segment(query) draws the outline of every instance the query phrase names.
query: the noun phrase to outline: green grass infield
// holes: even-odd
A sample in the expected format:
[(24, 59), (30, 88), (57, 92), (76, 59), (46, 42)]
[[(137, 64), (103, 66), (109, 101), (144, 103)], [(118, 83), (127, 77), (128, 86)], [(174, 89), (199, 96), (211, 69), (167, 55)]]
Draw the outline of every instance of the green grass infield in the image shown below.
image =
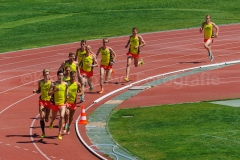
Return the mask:
[(199, 103), (193, 103), (170, 105), (156, 106), (152, 107), (116, 110), (112, 113), (109, 123), (109, 130), (115, 140), (123, 147), (133, 154), (144, 160), (156, 160), (160, 159), (183, 160), (210, 160), (214, 159), (225, 160), (235, 160), (240, 159), (239, 148), (240, 150), (240, 127), (239, 123), (240, 119), (240, 112), (239, 108), (213, 104), (206, 102)]

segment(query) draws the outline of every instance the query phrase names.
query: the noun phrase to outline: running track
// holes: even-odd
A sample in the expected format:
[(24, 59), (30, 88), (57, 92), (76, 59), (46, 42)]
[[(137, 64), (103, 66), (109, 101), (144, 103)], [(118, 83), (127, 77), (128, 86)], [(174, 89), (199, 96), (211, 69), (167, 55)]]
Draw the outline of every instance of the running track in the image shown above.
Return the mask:
[[(46, 133), (47, 137), (43, 139), (39, 138), (41, 131), (38, 116), (38, 95), (32, 94), (32, 90), (37, 88), (37, 82), (42, 76), (41, 71), (45, 68), (49, 68), (53, 79), (56, 79), (56, 72), (61, 63), (67, 58), (70, 51), (75, 51), (79, 47), (79, 43), (61, 45), (35, 49), (4, 53), (0, 55), (0, 71), (1, 79), (0, 98), (1, 102), (0, 109), (0, 120), (1, 124), (0, 131), (0, 159), (34, 159), (38, 160), (45, 159), (70, 159), (93, 160), (98, 158), (91, 154), (79, 141), (74, 130), (74, 123), (72, 126), (70, 135), (64, 135), (61, 141), (57, 139), (58, 128), (48, 129), (48, 122), (46, 125)], [(131, 66), (130, 77), (132, 82), (155, 75), (168, 72), (192, 67), (236, 60), (239, 60), (240, 48), (240, 41), (239, 37), (240, 33), (240, 24), (220, 26), (220, 33), (218, 38), (213, 42), (213, 53), (216, 59), (210, 64), (206, 51), (203, 47), (203, 35), (199, 33), (199, 28), (172, 31), (143, 34), (142, 35), (147, 45), (142, 49), (141, 54), (146, 64), (137, 68)], [(176, 103), (239, 97), (239, 77), (238, 64), (219, 69), (193, 75), (183, 79), (176, 80), (172, 83), (163, 84), (143, 92), (119, 105), (119, 107), (145, 106), (150, 105)], [(125, 75), (126, 57), (125, 53), (128, 50), (124, 48), (128, 38), (126, 35), (122, 37), (110, 38), (109, 46), (114, 49), (117, 54), (117, 60), (114, 66), (115, 72), (112, 76), (112, 83), (106, 84), (104, 94), (128, 84), (122, 81)], [(79, 104), (73, 120), (76, 120), (80, 113), (80, 106), (84, 104), (85, 108), (102, 95), (95, 93), (100, 90), (99, 83), (99, 68), (95, 68), (95, 76), (94, 81), (95, 87), (93, 93), (89, 93), (87, 87), (86, 92), (86, 102)], [(101, 45), (101, 40), (87, 41), (95, 53)], [(85, 133), (85, 128), (82, 124), (79, 129), (85, 141), (89, 144), (91, 144)], [(90, 108), (86, 111), (87, 115), (91, 114), (98, 106), (112, 97), (109, 97), (102, 102)], [(208, 82), (217, 77), (219, 81), (217, 84)], [(57, 119), (54, 124), (57, 125), (58, 121)]]

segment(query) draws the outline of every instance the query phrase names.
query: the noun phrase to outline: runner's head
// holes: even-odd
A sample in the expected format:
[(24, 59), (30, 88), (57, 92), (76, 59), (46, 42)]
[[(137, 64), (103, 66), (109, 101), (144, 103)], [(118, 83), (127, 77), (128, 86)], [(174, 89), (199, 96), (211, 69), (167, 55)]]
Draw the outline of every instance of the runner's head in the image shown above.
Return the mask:
[(50, 70), (49, 69), (44, 69), (43, 72), (44, 79), (45, 78), (49, 79), (50, 75)]
[(139, 28), (135, 27), (133, 28), (132, 29), (132, 34), (135, 35), (138, 33), (138, 29)]
[(210, 15), (206, 15), (206, 21), (208, 24), (211, 20), (211, 16)]
[(61, 70), (60, 69), (57, 73), (58, 81), (62, 81), (64, 74), (63, 76), (63, 71)]
[(74, 60), (75, 56), (73, 52), (70, 52), (68, 58), (69, 56), (69, 60), (72, 61)]
[(103, 41), (103, 46), (106, 46), (109, 41), (107, 38), (104, 38)]
[(69, 75), (71, 70), (70, 71), (70, 66), (66, 66), (64, 70), (67, 75)]
[(85, 45), (86, 54), (89, 55), (90, 53), (90, 48), (91, 48), (88, 44), (86, 47)]
[(81, 40), (80, 45), (81, 47), (85, 47), (86, 43), (86, 40)]
[(73, 81), (76, 79), (76, 71), (71, 71), (70, 74), (70, 80)]

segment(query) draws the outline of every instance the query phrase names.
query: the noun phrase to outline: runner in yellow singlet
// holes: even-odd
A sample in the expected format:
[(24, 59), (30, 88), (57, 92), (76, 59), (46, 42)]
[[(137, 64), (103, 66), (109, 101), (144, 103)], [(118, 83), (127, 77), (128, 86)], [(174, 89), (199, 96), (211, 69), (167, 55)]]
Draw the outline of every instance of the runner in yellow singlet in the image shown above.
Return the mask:
[(65, 117), (65, 123), (64, 132), (68, 134), (70, 133), (70, 127), (73, 120), (73, 116), (75, 112), (77, 106), (76, 101), (77, 98), (77, 94), (83, 94), (84, 89), (82, 85), (77, 81), (76, 80), (76, 73), (75, 71), (71, 71), (70, 74), (70, 81), (68, 81), (68, 92), (69, 96), (67, 100), (67, 105)]
[(63, 62), (60, 67), (59, 70), (65, 71), (64, 70), (66, 66), (69, 66), (71, 71), (76, 71), (78, 68), (78, 62), (77, 62), (73, 59), (75, 59), (75, 56), (73, 52), (70, 52), (68, 58), (69, 56), (69, 59)]
[(48, 122), (50, 114), (50, 111), (52, 104), (50, 100), (51, 98), (52, 97), (48, 95), (48, 91), (49, 92), (53, 82), (50, 78), (50, 71), (48, 69), (44, 69), (43, 71), (43, 75), (44, 79), (40, 80), (38, 83), (38, 88), (37, 90), (33, 90), (33, 93), (41, 93), (40, 97), (39, 98), (39, 108), (40, 120), (40, 124), (42, 131), (42, 133), (41, 138), (45, 138), (45, 125), (44, 118), (46, 122)]
[[(80, 44), (80, 48), (77, 49), (75, 55), (75, 61), (79, 62), (77, 63), (80, 64), (81, 62), (84, 54), (85, 56), (86, 53), (86, 49), (85, 51), (86, 45), (86, 40), (81, 40)], [(93, 54), (94, 54), (91, 50), (89, 51)]]
[(104, 39), (103, 40), (103, 46), (99, 48), (96, 55), (97, 58), (99, 54), (101, 54), (101, 58), (100, 71), (100, 85), (101, 89), (98, 93), (102, 94), (104, 92), (103, 83), (103, 77), (105, 70), (106, 72), (105, 83), (107, 83), (109, 79), (111, 74), (113, 71), (112, 67), (116, 59), (116, 54), (111, 47), (108, 47), (107, 44), (110, 41), (106, 38)]
[(94, 67), (98, 67), (98, 63), (96, 59), (95, 55), (91, 54), (89, 46), (87, 46), (86, 49), (86, 53), (83, 57), (80, 69), (80, 73), (83, 78), (83, 84), (84, 84), (86, 80), (88, 82), (90, 93), (93, 89), (93, 86), (92, 81), (93, 71)]
[[(130, 65), (131, 65), (132, 59), (134, 59), (134, 63), (135, 67), (138, 67), (139, 65), (143, 65), (144, 63), (142, 59), (139, 54), (140, 52), (140, 47), (142, 47), (146, 45), (145, 42), (141, 36), (137, 34), (138, 32), (138, 28), (136, 27), (135, 26), (132, 30), (132, 34), (129, 39), (125, 48), (128, 48), (129, 44), (130, 44), (129, 50), (127, 54), (127, 59), (126, 76), (125, 81), (129, 82)], [(140, 58), (140, 62), (139, 60)]]
[(60, 115), (59, 124), (59, 128), (58, 139), (62, 140), (62, 136), (61, 132), (63, 127), (64, 121), (65, 112), (66, 106), (66, 100), (68, 97), (68, 85), (67, 83), (63, 81), (63, 71), (61, 70), (60, 69), (57, 73), (58, 80), (55, 82), (54, 86), (52, 86), (51, 90), (49, 93), (49, 95), (54, 95), (54, 105), (52, 105), (52, 114), (51, 121), (49, 127), (50, 129), (53, 128), (53, 123), (56, 118), (58, 112), (58, 110)]
[[(203, 30), (204, 32), (204, 42), (205, 42), (204, 46), (207, 50), (208, 52), (208, 56), (210, 59), (210, 61), (213, 61), (214, 59), (211, 49), (211, 45), (213, 42), (213, 38), (217, 38), (218, 36), (219, 28), (215, 23), (211, 22), (211, 17), (210, 15), (206, 15), (206, 21), (202, 23), (200, 30), (200, 32), (201, 34)], [(216, 30), (216, 32), (214, 36), (213, 34), (215, 31), (214, 32), (214, 27)]]

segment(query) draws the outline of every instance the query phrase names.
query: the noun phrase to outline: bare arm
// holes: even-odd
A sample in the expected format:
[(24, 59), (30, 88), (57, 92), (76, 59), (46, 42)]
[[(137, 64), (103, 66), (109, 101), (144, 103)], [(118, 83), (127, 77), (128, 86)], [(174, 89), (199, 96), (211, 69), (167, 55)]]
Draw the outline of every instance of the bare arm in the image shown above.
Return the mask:
[(96, 58), (97, 57), (93, 56), (93, 63), (94, 61), (93, 67), (98, 67), (98, 63)]
[(140, 35), (139, 38), (140, 43), (139, 47), (142, 47), (146, 45), (146, 44), (142, 37)]
[(96, 58), (97, 58), (99, 54), (102, 47), (100, 47), (97, 52), (96, 54)]
[(78, 61), (78, 50), (80, 49), (77, 49), (75, 55), (75, 61)]
[(112, 54), (113, 58), (114, 63), (116, 59), (116, 54), (112, 48), (109, 48), (110, 54)]
[(58, 70), (60, 70), (64, 71), (65, 60), (61, 65)]
[(41, 79), (38, 83), (38, 89), (37, 90), (33, 90), (33, 93), (37, 93), (37, 94), (41, 93), (41, 89), (40, 85)]
[(55, 82), (52, 82), (51, 85), (50, 89), (48, 93), (49, 96), (51, 96), (54, 92), (59, 91), (59, 87), (58, 89), (55, 85)]
[(125, 47), (126, 48), (128, 48), (129, 43), (130, 45), (130, 41), (131, 35)]
[(212, 23), (212, 25), (215, 29), (216, 27), (216, 31), (215, 36), (217, 38), (219, 31), (219, 27), (214, 23)]
[(78, 89), (77, 93), (80, 95), (82, 95), (84, 92), (84, 85), (79, 83), (77, 83), (78, 87)]
[(203, 22), (200, 28), (200, 33), (202, 33), (204, 26), (205, 22)]

